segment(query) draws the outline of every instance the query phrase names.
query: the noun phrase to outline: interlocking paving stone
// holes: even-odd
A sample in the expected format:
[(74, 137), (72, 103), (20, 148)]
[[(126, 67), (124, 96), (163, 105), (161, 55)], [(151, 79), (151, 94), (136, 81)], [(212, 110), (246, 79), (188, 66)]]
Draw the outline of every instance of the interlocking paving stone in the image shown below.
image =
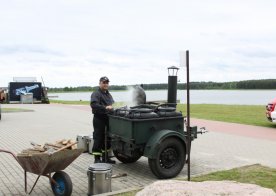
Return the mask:
[[(46, 142), (50, 142), (65, 138), (71, 138), (75, 139), (77, 134), (92, 134), (92, 115), (89, 107), (68, 106), (51, 104), (52, 105), (2, 105), (2, 107), (26, 108), (33, 109), (35, 112), (13, 113), (3, 113), (0, 125), (0, 148), (9, 150), (16, 153), (20, 152), (22, 149), (30, 147), (30, 141), (42, 144)], [(210, 132), (203, 135), (199, 135), (199, 138), (193, 142), (192, 146), (191, 161), (191, 175), (197, 175), (207, 173), (214, 171), (258, 163), (272, 167), (276, 167), (276, 142), (223, 133), (215, 132)], [(113, 165), (113, 174), (124, 173), (129, 174), (125, 177), (117, 178), (112, 179), (112, 190), (115, 191), (137, 187), (141, 187), (149, 184), (157, 180), (148, 167), (148, 163), (147, 158), (143, 157), (135, 163), (129, 164), (122, 164), (117, 159), (117, 164)], [(0, 195), (24, 195), (24, 171), (14, 158), (7, 154), (0, 153)], [(73, 183), (73, 195), (86, 195), (88, 187), (87, 173), (87, 169), (93, 162), (93, 156), (87, 153), (84, 153), (64, 170), (69, 174)], [(53, 195), (48, 178), (41, 177), (33, 191), (32, 195)], [(28, 190), (30, 190), (37, 176), (33, 174), (28, 174)], [(187, 178), (187, 165), (176, 178)]]

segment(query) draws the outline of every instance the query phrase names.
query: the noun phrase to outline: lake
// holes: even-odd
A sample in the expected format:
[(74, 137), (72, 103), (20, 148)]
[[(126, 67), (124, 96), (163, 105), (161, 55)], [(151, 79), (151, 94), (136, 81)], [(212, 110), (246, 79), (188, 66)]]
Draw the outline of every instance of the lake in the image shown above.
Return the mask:
[[(209, 104), (227, 104), (250, 105), (265, 105), (273, 99), (276, 95), (276, 90), (190, 90), (191, 100), (191, 104), (200, 104), (204, 103)], [(58, 100), (79, 101), (79, 100), (86, 101), (90, 100), (91, 92), (76, 92), (72, 93), (49, 93), (49, 96), (59, 96), (56, 98), (49, 98), (52, 99)], [(167, 98), (167, 90), (154, 90), (150, 91), (146, 91), (147, 101), (166, 100)], [(115, 101), (120, 102), (131, 102), (131, 91), (115, 91), (111, 93)], [(186, 103), (186, 91), (182, 90), (178, 90), (177, 99), (182, 103)]]

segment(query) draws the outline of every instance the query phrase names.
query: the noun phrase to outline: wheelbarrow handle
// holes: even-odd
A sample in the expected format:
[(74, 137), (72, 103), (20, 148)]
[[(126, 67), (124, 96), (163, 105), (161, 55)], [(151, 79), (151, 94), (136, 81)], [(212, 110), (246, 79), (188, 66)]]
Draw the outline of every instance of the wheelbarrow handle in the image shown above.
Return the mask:
[(71, 143), (57, 150), (56, 152), (58, 152), (68, 148), (78, 143), (76, 142), (72, 142), (74, 143)]
[(14, 153), (10, 151), (2, 149), (0, 149), (0, 154), (2, 152), (10, 154), (15, 158), (18, 163), (18, 159)]

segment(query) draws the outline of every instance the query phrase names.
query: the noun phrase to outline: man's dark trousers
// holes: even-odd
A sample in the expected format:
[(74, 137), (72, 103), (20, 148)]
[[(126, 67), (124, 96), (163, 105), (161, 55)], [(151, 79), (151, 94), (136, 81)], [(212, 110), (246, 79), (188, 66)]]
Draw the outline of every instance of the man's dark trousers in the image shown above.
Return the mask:
[[(99, 117), (96, 115), (94, 115), (93, 122), (94, 131), (93, 134), (94, 143), (92, 151), (92, 154), (101, 156), (105, 149), (105, 128), (107, 133), (109, 124), (108, 120), (108, 116), (104, 117), (103, 116)], [(107, 137), (107, 151), (111, 146), (110, 141)]]

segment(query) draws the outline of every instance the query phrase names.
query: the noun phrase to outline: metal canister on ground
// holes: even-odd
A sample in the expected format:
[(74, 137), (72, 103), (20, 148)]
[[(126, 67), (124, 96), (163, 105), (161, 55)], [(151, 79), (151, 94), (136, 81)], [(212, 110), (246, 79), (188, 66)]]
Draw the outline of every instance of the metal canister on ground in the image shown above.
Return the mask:
[(94, 142), (93, 137), (91, 134), (87, 139), (88, 143), (88, 153), (92, 154), (92, 150)]
[(80, 134), (81, 135), (77, 135), (76, 141), (78, 142), (77, 144), (77, 148), (79, 149), (83, 149), (84, 151), (82, 152), (87, 152), (88, 150), (88, 140), (89, 136), (88, 135)]
[(109, 192), (111, 192), (111, 187), (112, 169), (112, 165), (104, 163), (97, 163), (90, 165), (87, 172), (88, 178), (88, 196), (93, 195)]

